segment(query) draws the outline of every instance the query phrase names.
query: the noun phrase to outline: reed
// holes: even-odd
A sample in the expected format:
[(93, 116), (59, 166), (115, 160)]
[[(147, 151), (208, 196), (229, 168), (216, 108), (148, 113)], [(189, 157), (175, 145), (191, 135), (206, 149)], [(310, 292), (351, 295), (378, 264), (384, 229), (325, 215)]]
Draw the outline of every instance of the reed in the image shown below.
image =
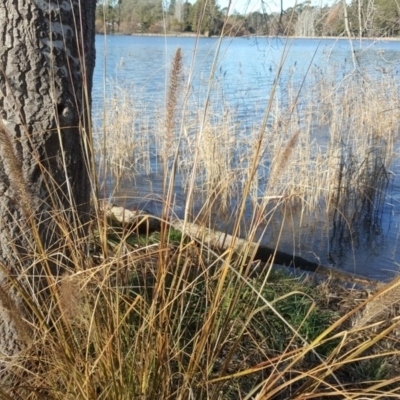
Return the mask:
[(164, 160), (164, 169), (167, 169), (168, 159), (173, 155), (176, 125), (176, 118), (178, 103), (178, 99), (180, 92), (180, 84), (182, 68), (182, 57), (181, 50), (179, 47), (175, 53), (171, 68), (169, 80), (168, 91), (166, 100), (165, 121), (165, 134), (163, 135), (164, 141), (161, 154)]
[[(152, 117), (140, 108), (131, 112), (127, 106), (121, 120), (126, 121), (132, 116), (141, 115), (140, 119), (124, 125), (129, 126), (136, 124), (136, 132), (142, 132), (131, 141), (134, 150), (119, 141), (118, 130), (108, 129), (109, 153), (116, 146), (115, 158), (128, 167), (116, 173), (117, 179), (130, 180), (134, 196), (157, 200), (162, 193), (159, 187), (149, 188), (147, 181), (155, 183), (154, 176), (171, 176), (171, 167), (159, 162), (165, 153), (166, 143), (175, 143), (169, 154), (176, 154), (174, 180), (174, 191), (181, 194), (174, 201), (173, 209), (183, 216), (184, 200), (189, 192), (193, 192), (193, 204), (190, 210), (191, 222), (198, 217), (204, 220), (210, 219), (220, 227), (227, 225), (233, 227), (234, 214), (242, 198), (246, 200), (246, 222), (241, 222), (241, 236), (255, 230), (256, 241), (271, 223), (279, 226), (283, 214), (290, 208), (290, 221), (285, 222), (286, 235), (297, 237), (300, 228), (304, 226), (311, 232), (318, 230), (327, 237), (335, 230), (334, 240), (346, 237), (351, 241), (358, 236), (362, 221), (372, 221), (384, 202), (386, 189), (391, 177), (390, 169), (395, 156), (395, 144), (398, 138), (399, 107), (394, 77), (384, 74), (380, 79), (365, 72), (339, 83), (337, 79), (338, 71), (334, 69), (324, 73), (316, 69), (310, 71), (310, 81), (299, 91), (289, 81), (287, 91), (291, 94), (292, 101), (286, 105), (276, 99), (268, 117), (269, 123), (264, 138), (259, 142), (257, 124), (251, 130), (236, 123), (234, 110), (226, 102), (223, 113), (210, 101), (208, 111), (189, 101), (191, 90), (182, 94), (179, 109), (183, 118), (172, 135), (160, 134), (158, 138), (156, 132), (163, 132), (163, 117), (150, 128), (147, 123)], [(254, 170), (252, 167), (257, 146), (261, 151)], [(251, 189), (246, 196), (243, 191), (248, 181)], [(125, 161), (119, 150), (127, 151)], [(191, 188), (193, 170), (196, 177)], [(139, 103), (132, 98), (130, 105)], [(197, 139), (200, 126), (201, 140)], [(318, 221), (325, 221), (324, 227)], [(257, 219), (257, 227), (252, 223)]]

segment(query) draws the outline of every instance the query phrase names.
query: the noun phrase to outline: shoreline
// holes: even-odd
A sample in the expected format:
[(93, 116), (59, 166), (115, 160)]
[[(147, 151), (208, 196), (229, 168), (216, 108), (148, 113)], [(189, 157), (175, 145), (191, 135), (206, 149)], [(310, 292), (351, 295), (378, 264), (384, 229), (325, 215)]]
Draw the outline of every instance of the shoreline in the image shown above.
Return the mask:
[[(258, 35), (244, 35), (242, 36), (224, 36), (224, 39), (237, 39), (242, 38), (246, 39), (253, 38), (280, 39), (299, 39), (322, 40), (337, 40), (368, 41), (381, 41), (393, 42), (400, 41), (400, 37), (352, 37), (350, 38), (346, 36), (280, 36)], [(207, 36), (207, 35), (188, 32), (182, 32), (161, 34), (153, 33), (134, 33), (130, 34), (120, 33), (107, 33), (106, 36), (126, 36), (149, 37), (170, 37), (197, 38), (195, 37), (204, 38), (208, 38), (218, 39), (221, 37), (219, 35)], [(104, 36), (106, 34), (97, 32), (96, 31), (96, 35), (100, 35)]]

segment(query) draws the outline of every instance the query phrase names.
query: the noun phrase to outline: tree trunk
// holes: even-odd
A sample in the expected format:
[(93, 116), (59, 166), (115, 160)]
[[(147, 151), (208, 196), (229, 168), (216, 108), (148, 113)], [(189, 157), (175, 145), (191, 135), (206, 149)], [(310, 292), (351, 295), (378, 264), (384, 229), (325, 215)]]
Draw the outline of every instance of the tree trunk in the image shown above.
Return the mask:
[(89, 147), (90, 117), (91, 89), (95, 57), (94, 38), (95, 0), (1, 0), (0, 6), (0, 259), (0, 359), (14, 354), (24, 346), (22, 335), (18, 333), (20, 317), (11, 317), (22, 302), (10, 283), (14, 279), (27, 285), (40, 280), (38, 274), (49, 273), (58, 274), (67, 263), (68, 254), (65, 250), (74, 233), (74, 241), (85, 233), (84, 227), (88, 220), (90, 198), (89, 169), (90, 161)]

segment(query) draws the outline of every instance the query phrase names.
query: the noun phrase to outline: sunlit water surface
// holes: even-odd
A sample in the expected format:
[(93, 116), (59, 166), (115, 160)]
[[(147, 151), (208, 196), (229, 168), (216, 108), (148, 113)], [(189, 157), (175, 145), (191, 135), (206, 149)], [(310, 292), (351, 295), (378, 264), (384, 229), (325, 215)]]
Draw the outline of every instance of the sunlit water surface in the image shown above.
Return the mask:
[[(285, 43), (283, 39), (251, 38), (223, 39), (214, 79), (216, 89), (210, 93), (214, 109), (218, 113), (218, 104), (229, 105), (238, 123), (249, 128), (260, 125), (275, 80), (283, 52), (288, 52), (278, 83), (276, 95), (284, 104), (288, 97), (287, 88), (290, 80), (295, 88), (307, 87), (307, 77), (311, 70), (324, 76), (330, 66), (339, 81), (355, 69), (354, 60), (359, 68), (378, 78), (384, 72), (400, 78), (400, 43), (395, 41), (353, 41), (352, 48), (347, 40), (309, 39), (298, 39)], [(382, 204), (378, 207), (354, 229), (353, 234), (349, 235), (338, 227), (326, 226), (326, 221), (316, 220), (299, 228), (299, 222), (294, 219), (286, 219), (283, 228), (279, 217), (269, 225), (267, 231), (263, 233), (263, 243), (273, 246), (278, 242), (281, 250), (300, 255), (306, 258), (372, 278), (387, 279), (399, 271), (400, 255), (399, 243), (400, 229), (400, 153), (390, 169), (390, 180)], [(195, 38), (174, 37), (96, 36), (97, 58), (94, 80), (93, 99), (95, 125), (101, 126), (104, 100), (116, 86), (133, 91), (135, 99), (147, 113), (162, 107), (165, 97), (168, 66), (176, 49), (180, 46), (183, 54), (184, 74), (193, 73), (192, 93), (196, 93), (198, 105), (203, 102), (218, 40), (214, 38), (201, 38), (196, 46)], [(136, 176), (135, 181), (125, 180), (117, 193), (112, 191), (115, 182), (108, 176), (106, 196), (114, 196), (113, 201), (131, 207), (145, 206), (149, 211), (159, 214), (161, 209), (160, 200), (162, 196), (162, 177), (155, 172)], [(180, 187), (179, 179), (175, 189), (175, 212), (182, 218), (186, 196)], [(219, 223), (229, 229), (229, 218)], [(196, 62), (191, 68), (193, 56)], [(252, 213), (249, 206), (247, 217)], [(157, 156), (152, 162), (157, 163)]]

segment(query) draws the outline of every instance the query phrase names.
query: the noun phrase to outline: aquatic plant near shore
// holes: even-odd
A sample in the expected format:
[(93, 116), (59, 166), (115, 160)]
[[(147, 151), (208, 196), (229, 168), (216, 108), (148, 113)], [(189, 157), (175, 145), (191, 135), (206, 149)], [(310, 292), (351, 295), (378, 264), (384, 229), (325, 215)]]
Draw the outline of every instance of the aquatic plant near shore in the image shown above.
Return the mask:
[[(347, 232), (351, 236), (356, 221), (371, 217), (383, 203), (394, 155), (394, 146), (398, 138), (399, 130), (400, 111), (395, 78), (387, 74), (379, 78), (364, 71), (347, 78), (342, 84), (337, 81), (337, 72), (316, 70), (309, 73), (310, 79), (298, 94), (289, 80), (287, 92), (292, 93), (290, 102), (285, 106), (282, 101), (275, 100), (266, 134), (261, 144), (261, 156), (257, 163), (256, 177), (252, 180), (248, 203), (249, 211), (251, 207), (272, 208), (271, 199), (280, 199), (278, 207), (273, 206), (275, 211), (291, 205), (300, 225), (318, 220), (327, 220), (327, 227), (332, 225)], [(158, 122), (148, 125), (150, 118), (145, 109), (131, 110), (128, 103), (134, 106), (135, 101), (125, 94), (120, 100), (119, 110), (123, 110), (123, 114), (113, 115), (113, 107), (108, 107), (110, 114), (107, 120), (116, 122), (107, 128), (110, 144), (107, 151), (112, 159), (117, 158), (129, 169), (111, 168), (118, 177), (140, 180), (150, 172), (154, 174), (169, 174), (164, 165), (157, 162), (157, 158), (162, 158), (166, 148), (178, 155), (175, 185), (183, 192), (188, 191), (188, 184), (192, 171), (196, 167), (196, 179), (194, 189), (194, 210), (199, 211), (208, 201), (214, 213), (223, 216), (236, 207), (237, 201), (241, 198), (244, 185), (250, 177), (249, 167), (252, 163), (258, 130), (257, 125), (250, 129), (243, 124), (238, 124), (229, 104), (225, 105), (224, 112), (220, 113), (221, 103), (214, 111), (211, 103), (206, 114), (206, 124), (202, 120), (205, 111), (191, 103), (185, 103), (186, 110), (181, 110), (185, 118), (172, 135), (172, 131), (165, 136)], [(135, 125), (135, 135), (127, 146), (119, 139), (120, 131), (128, 132)], [(199, 126), (203, 127), (202, 140), (198, 142), (194, 139)], [(192, 163), (197, 142), (200, 147), (196, 166)], [(140, 119), (135, 118), (127, 124), (130, 116), (140, 115)], [(117, 101), (113, 94), (111, 102)], [(125, 121), (121, 127), (118, 121)]]

